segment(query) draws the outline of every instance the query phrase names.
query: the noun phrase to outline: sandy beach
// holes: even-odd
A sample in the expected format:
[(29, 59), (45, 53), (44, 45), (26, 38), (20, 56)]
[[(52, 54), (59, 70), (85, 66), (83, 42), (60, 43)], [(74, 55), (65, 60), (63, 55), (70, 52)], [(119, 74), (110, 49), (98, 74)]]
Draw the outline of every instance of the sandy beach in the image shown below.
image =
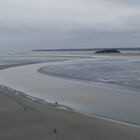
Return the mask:
[[(110, 121), (105, 120), (94, 117), (89, 117), (82, 114), (59, 109), (46, 105), (37, 103), (19, 95), (12, 94), (8, 91), (0, 89), (0, 139), (3, 140), (39, 140), (37, 139), (46, 140), (86, 140), (106, 140), (104, 139), (111, 140), (125, 140), (123, 139), (132, 140), (140, 140), (140, 128), (122, 124), (117, 123)], [(12, 66), (5, 66), (6, 68)]]
[(128, 126), (127, 125), (119, 124), (104, 120), (101, 119), (88, 117), (78, 113), (65, 111), (41, 104), (36, 103), (26, 98), (8, 93), (7, 91), (0, 91), (0, 128), (0, 139), (3, 140), (37, 140), (39, 139), (44, 140), (48, 139), (49, 140), (85, 140), (106, 140), (104, 139), (111, 140), (125, 140), (123, 139), (132, 140), (140, 140), (140, 128)]

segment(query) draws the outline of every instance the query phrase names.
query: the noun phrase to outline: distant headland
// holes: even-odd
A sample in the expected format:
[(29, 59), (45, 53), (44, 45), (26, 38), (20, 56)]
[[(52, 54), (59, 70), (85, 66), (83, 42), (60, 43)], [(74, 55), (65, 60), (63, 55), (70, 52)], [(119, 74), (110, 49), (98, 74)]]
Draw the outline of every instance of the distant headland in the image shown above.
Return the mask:
[(108, 50), (112, 50), (125, 51), (140, 51), (140, 48), (77, 48), (75, 49), (36, 49), (32, 50), (33, 52), (40, 51), (38, 52), (51, 51), (95, 51)]

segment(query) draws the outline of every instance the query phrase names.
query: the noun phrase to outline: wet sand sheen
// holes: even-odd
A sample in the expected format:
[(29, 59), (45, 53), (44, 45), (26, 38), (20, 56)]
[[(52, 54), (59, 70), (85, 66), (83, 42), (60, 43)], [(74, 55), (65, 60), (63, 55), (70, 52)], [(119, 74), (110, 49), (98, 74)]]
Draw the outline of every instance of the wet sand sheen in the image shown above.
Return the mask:
[[(138, 106), (139, 108), (140, 104), (139, 101), (140, 97), (139, 93), (133, 91), (118, 89), (112, 89), (97, 87), (96, 86), (83, 83), (75, 81), (66, 80), (49, 76), (45, 76), (37, 72), (37, 69), (44, 66), (48, 65), (53, 63), (46, 63), (42, 64), (36, 64), (28, 66), (23, 66), (9, 69), (1, 71), (0, 74), (1, 79), (0, 80), (1, 84), (6, 85), (10, 87), (28, 94), (32, 96), (40, 97), (50, 102), (57, 102), (71, 107), (75, 109), (79, 112), (82, 112), (86, 114), (91, 115), (95, 114), (101, 116), (103, 116), (117, 120), (133, 123), (139, 125), (140, 123), (140, 112)], [(134, 102), (131, 105), (130, 102)]]

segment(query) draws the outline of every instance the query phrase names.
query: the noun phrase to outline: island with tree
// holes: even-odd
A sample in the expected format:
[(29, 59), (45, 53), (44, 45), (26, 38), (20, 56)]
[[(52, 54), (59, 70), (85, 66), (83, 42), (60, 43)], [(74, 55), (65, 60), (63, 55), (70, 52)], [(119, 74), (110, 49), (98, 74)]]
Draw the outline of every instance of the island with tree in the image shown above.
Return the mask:
[(108, 53), (106, 54), (111, 53), (120, 53), (120, 51), (116, 49), (104, 49), (102, 50), (98, 50), (94, 53), (97, 54), (105, 54)]

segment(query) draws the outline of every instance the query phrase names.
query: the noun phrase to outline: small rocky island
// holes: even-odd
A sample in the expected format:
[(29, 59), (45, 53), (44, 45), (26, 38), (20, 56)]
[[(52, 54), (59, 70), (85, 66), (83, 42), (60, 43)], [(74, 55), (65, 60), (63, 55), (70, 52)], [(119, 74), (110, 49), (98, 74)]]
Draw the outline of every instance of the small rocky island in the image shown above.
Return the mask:
[(105, 49), (103, 50), (99, 50), (94, 53), (96, 54), (100, 54), (113, 53), (120, 53), (120, 51), (116, 49)]

